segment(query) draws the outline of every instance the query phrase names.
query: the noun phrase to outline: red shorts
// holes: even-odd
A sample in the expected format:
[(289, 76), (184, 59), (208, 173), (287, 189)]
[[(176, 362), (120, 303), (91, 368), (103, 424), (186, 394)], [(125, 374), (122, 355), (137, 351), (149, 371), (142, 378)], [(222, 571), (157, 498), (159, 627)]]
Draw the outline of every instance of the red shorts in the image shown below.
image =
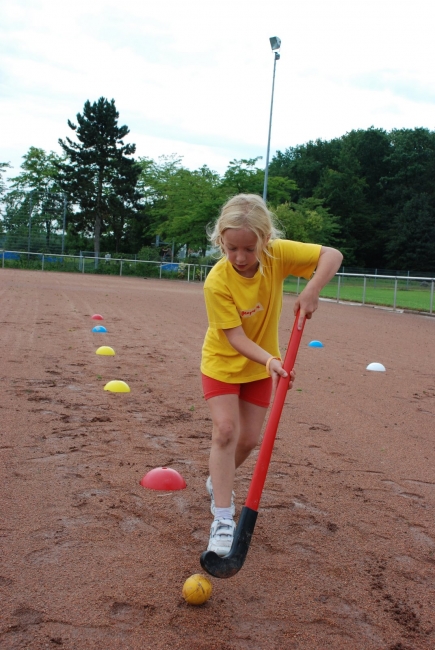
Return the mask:
[(202, 379), (203, 392), (206, 400), (220, 395), (235, 394), (242, 400), (265, 408), (269, 407), (272, 390), (272, 378), (267, 378), (245, 383), (238, 383), (236, 384), (223, 382), (209, 377), (201, 373)]

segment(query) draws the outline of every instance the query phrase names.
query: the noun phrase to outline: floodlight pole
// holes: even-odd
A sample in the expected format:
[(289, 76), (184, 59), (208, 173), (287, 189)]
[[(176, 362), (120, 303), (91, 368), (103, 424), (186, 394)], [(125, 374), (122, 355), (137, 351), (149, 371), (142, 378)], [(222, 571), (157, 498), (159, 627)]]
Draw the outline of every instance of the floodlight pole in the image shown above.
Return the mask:
[(266, 201), (267, 197), (268, 173), (270, 146), (271, 133), (272, 121), (273, 107), (274, 91), (275, 79), (276, 63), (280, 58), (280, 54), (277, 50), (281, 47), (281, 40), (277, 37), (271, 37), (270, 39), (271, 47), (274, 52), (273, 80), (272, 87), (269, 127), (268, 137), (266, 158), (265, 173), (263, 193), (263, 200)]

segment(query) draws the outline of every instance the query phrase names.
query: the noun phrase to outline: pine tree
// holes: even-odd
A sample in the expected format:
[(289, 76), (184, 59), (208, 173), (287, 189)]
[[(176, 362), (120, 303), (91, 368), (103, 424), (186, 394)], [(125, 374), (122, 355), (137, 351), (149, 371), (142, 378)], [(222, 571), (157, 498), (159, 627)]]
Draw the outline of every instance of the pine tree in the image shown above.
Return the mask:
[(135, 144), (125, 144), (123, 140), (130, 132), (127, 126), (118, 126), (119, 113), (116, 108), (114, 98), (110, 101), (103, 97), (92, 104), (87, 100), (84, 105), (83, 114), (77, 113), (77, 125), (68, 120), (68, 125), (76, 134), (78, 143), (67, 137), (66, 141), (58, 140), (67, 158), (66, 162), (59, 164), (59, 180), (69, 199), (80, 208), (76, 215), (76, 231), (93, 233), (95, 257), (99, 256), (101, 235), (108, 229), (113, 233), (118, 246), (127, 218), (138, 214), (140, 195), (136, 188), (140, 171), (140, 167), (131, 156), (135, 153)]

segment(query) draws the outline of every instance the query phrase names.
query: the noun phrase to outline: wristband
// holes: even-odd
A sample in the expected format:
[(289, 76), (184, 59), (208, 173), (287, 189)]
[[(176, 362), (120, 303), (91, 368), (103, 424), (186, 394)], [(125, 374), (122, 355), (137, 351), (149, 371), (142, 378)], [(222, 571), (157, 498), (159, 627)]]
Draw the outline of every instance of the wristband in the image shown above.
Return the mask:
[(266, 365), (266, 370), (270, 377), (270, 375), (271, 375), (269, 367), (270, 366), (270, 362), (275, 359), (281, 361), (280, 357), (272, 356), (267, 360)]

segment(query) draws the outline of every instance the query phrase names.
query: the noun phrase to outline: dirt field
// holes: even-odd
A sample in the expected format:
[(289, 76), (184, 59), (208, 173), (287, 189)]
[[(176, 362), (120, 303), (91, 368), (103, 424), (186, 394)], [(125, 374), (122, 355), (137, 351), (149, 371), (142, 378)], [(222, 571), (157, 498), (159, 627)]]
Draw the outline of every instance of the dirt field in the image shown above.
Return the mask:
[[(0, 270), (0, 484), (1, 534), (0, 585), (1, 603), (0, 648), (20, 648), (196, 650), (283, 649), (314, 650), (429, 650), (435, 648), (435, 319), (365, 307), (323, 302), (312, 321), (307, 323), (296, 366), (296, 386), (288, 395), (248, 557), (242, 570), (230, 580), (213, 579), (213, 597), (202, 607), (187, 606), (180, 594), (186, 577), (201, 570), (199, 558), (207, 543), (211, 518), (206, 487), (211, 422), (201, 393), (198, 368), (206, 321), (201, 285), (184, 282)], [(147, 471), (160, 465), (177, 469), (188, 483), (185, 491), (159, 492), (143, 489), (138, 482)], [(255, 461), (255, 454), (236, 478), (237, 510), (243, 505)], [(280, 338), (285, 347), (293, 321), (293, 297), (285, 296)], [(130, 394), (112, 394), (102, 389), (111, 378), (128, 382)], [(91, 333), (93, 313), (102, 313), (107, 334)], [(115, 357), (97, 356), (94, 351), (102, 344), (114, 347)], [(367, 371), (365, 366), (374, 361), (385, 364), (386, 373)], [(324, 349), (307, 347), (312, 339), (322, 340)]]

